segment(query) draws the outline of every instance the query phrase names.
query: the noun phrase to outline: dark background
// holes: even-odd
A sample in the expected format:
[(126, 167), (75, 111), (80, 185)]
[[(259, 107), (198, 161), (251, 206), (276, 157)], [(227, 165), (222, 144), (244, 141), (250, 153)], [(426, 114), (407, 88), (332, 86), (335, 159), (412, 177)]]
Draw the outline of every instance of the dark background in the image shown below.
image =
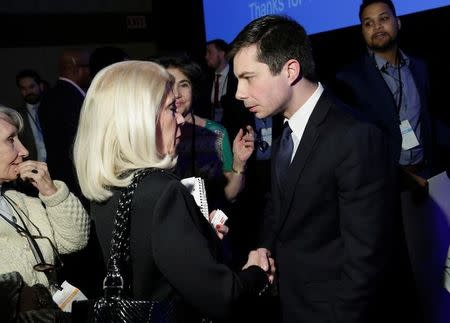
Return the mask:
[[(174, 0), (170, 1), (148, 0), (150, 9), (122, 12), (114, 11), (97, 13), (90, 11), (72, 13), (73, 9), (68, 9), (61, 13), (55, 12), (48, 13), (26, 10), (22, 13), (17, 8), (12, 12), (0, 12), (0, 53), (3, 49), (13, 51), (9, 57), (4, 50), (0, 58), (5, 63), (19, 67), (34, 67), (52, 83), (56, 77), (55, 61), (58, 49), (69, 46), (86, 46), (92, 48), (108, 44), (117, 44), (129, 52), (132, 58), (143, 59), (157, 55), (174, 52), (187, 52), (196, 59), (203, 63), (205, 43), (205, 36), (202, 0)], [(407, 53), (422, 57), (429, 64), (434, 102), (432, 108), (435, 115), (450, 123), (449, 105), (444, 95), (449, 85), (448, 78), (450, 67), (448, 55), (443, 48), (450, 37), (450, 6), (402, 16), (401, 47)], [(325, 84), (333, 78), (336, 72), (342, 65), (351, 61), (365, 50), (359, 25), (347, 28), (311, 35), (319, 77)], [(24, 51), (50, 51), (50, 54), (40, 54), (39, 60), (27, 62), (21, 54), (21, 47)], [(7, 81), (0, 77), (2, 88), (17, 92), (14, 82), (14, 74), (11, 69)], [(7, 104), (12, 100), (10, 95), (5, 101), (0, 96), (0, 102)], [(12, 104), (19, 104), (16, 99)], [(53, 60), (45, 63), (45, 59)]]

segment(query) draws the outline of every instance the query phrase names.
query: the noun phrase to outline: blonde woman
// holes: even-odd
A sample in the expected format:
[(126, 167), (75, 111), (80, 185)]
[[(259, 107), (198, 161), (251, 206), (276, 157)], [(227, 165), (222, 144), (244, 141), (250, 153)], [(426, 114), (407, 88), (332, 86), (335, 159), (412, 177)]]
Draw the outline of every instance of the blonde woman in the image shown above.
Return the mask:
[(176, 149), (181, 134), (180, 129), (185, 119), (177, 112), (173, 90), (173, 77), (161, 66), (151, 62), (127, 61), (114, 64), (100, 71), (94, 79), (88, 92), (83, 106), (74, 149), (75, 164), (81, 188), (85, 196), (92, 201), (91, 213), (96, 225), (97, 234), (106, 260), (108, 256), (114, 218), (121, 190), (129, 184), (135, 173), (141, 169), (152, 168), (156, 170), (144, 178), (137, 187), (131, 207), (131, 258), (132, 278), (131, 288), (128, 292), (133, 298), (158, 300), (174, 297), (180, 300), (178, 312), (182, 313), (184, 322), (195, 322), (197, 317), (206, 316), (223, 320), (233, 317), (234, 311), (244, 295), (256, 295), (268, 282), (268, 276), (260, 265), (261, 261), (254, 252), (250, 255), (244, 270), (238, 273), (233, 272), (219, 261), (218, 237), (208, 222), (202, 215), (190, 194), (170, 170), (177, 164)]

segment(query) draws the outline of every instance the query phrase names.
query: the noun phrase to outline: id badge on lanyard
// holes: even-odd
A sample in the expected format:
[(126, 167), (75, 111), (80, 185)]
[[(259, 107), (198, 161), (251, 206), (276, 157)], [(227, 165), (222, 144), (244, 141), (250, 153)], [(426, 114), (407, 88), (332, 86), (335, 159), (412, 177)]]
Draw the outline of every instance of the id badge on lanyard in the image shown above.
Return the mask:
[(400, 124), (400, 129), (402, 137), (402, 149), (404, 150), (408, 150), (413, 148), (419, 146), (419, 142), (408, 120), (402, 120)]

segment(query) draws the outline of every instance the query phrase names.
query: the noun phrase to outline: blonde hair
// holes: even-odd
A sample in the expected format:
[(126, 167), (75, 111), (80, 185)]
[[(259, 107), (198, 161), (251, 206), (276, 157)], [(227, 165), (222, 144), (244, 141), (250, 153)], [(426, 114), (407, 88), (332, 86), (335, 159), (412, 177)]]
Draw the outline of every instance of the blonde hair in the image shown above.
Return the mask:
[(154, 167), (164, 169), (174, 168), (177, 157), (168, 155), (163, 156), (157, 151), (156, 129), (161, 107), (173, 85), (173, 79), (165, 69), (156, 63), (141, 61), (125, 61), (110, 65), (99, 72), (93, 80), (87, 94), (81, 111), (79, 124), (74, 147), (74, 160), (79, 183), (83, 193), (89, 200), (104, 201), (112, 195), (111, 187), (126, 187), (130, 182), (135, 170), (143, 168)]

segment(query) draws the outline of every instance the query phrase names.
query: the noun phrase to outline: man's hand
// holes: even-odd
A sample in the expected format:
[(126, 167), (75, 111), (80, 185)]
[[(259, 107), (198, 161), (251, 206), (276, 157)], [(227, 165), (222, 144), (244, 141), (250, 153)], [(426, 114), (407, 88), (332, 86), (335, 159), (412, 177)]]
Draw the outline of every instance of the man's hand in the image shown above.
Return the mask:
[(274, 279), (274, 275), (276, 270), (274, 260), (271, 256), (270, 250), (263, 248), (259, 248), (259, 249), (251, 251), (249, 254), (248, 260), (243, 269), (245, 269), (253, 265), (259, 266), (261, 268), (267, 273), (270, 283), (273, 283)]

